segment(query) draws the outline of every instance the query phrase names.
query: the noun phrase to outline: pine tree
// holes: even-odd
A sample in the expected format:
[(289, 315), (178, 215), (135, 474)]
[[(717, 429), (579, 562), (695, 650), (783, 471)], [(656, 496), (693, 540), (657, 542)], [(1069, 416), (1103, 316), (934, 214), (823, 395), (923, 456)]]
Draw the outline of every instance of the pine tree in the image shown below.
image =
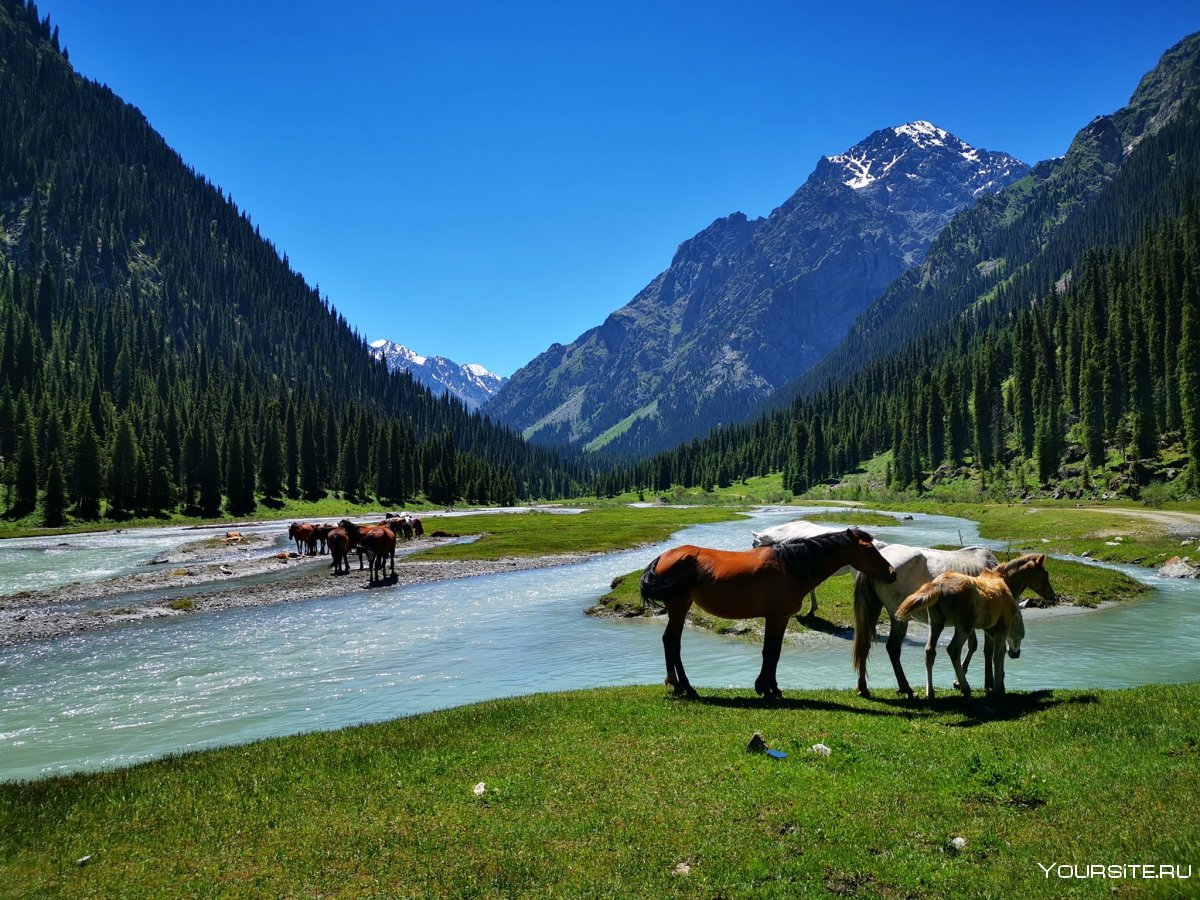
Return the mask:
[(38, 492), (38, 473), (37, 440), (31, 413), (24, 420), (18, 440), (15, 477), (15, 505), (17, 514), (22, 515), (32, 512), (36, 505)]
[(110, 515), (122, 515), (130, 513), (135, 509), (138, 490), (139, 451), (133, 429), (127, 416), (122, 416), (119, 420), (110, 453), (111, 465), (111, 472), (109, 480), (109, 507)]
[(244, 489), (247, 463), (245, 456), (245, 445), (241, 429), (235, 429), (229, 436), (227, 443), (227, 453), (225, 473), (225, 493), (230, 514), (237, 516), (242, 515), (249, 511)]
[(221, 485), (221, 462), (215, 429), (209, 423), (202, 428), (202, 438), (200, 462), (198, 477), (198, 503), (201, 515), (210, 518), (219, 515), (222, 500)]
[(1181, 337), (1177, 362), (1180, 404), (1185, 443), (1188, 451), (1188, 486), (1193, 493), (1200, 493), (1200, 316), (1190, 281), (1185, 283), (1181, 321)]
[(285, 471), (284, 452), (282, 447), (277, 410), (273, 410), (272, 414), (268, 416), (263, 436), (259, 462), (259, 482), (261, 494), (268, 499), (279, 499), (285, 490)]
[(75, 502), (75, 514), (79, 519), (92, 520), (100, 517), (100, 501), (105, 491), (103, 479), (103, 464), (99, 443), (89, 416), (83, 416), (76, 425), (72, 458), (71, 492)]
[(300, 490), (305, 499), (312, 500), (319, 499), (323, 494), (319, 477), (318, 451), (313, 422), (309, 416), (305, 416), (300, 446)]
[(1103, 378), (1098, 364), (1095, 358), (1089, 356), (1083, 363), (1080, 388), (1080, 413), (1088, 465), (1095, 467), (1101, 466), (1105, 463)]
[(66, 491), (61, 464), (56, 456), (51, 462), (47, 474), (45, 492), (43, 500), (43, 525), (47, 527), (57, 527), (65, 525)]

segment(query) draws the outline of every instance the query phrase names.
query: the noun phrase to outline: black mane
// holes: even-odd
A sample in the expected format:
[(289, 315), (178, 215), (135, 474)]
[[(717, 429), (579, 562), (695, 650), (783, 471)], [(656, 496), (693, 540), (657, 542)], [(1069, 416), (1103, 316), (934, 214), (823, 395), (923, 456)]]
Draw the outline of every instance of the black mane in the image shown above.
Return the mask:
[(811, 573), (818, 573), (827, 559), (840, 548), (864, 540), (873, 540), (872, 536), (866, 532), (854, 527), (841, 531), (835, 531), (807, 538), (800, 538), (778, 543), (772, 545), (777, 558), (793, 576)]

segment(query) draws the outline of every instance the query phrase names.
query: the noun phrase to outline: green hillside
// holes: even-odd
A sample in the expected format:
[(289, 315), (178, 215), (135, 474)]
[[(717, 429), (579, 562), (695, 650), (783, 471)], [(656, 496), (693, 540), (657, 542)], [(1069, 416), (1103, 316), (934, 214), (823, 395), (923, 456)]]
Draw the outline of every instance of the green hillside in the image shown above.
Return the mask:
[(20, 0), (0, 0), (0, 262), (0, 453), (9, 517), (27, 516), (39, 505), (46, 523), (180, 510), (205, 515), (244, 513), (285, 495), (316, 498), (330, 491), (402, 502), (421, 494), (438, 504), (460, 499), (491, 503), (574, 493), (584, 478), (582, 470), (552, 453), (528, 448), (520, 437), (385, 370), (330, 302), (302, 279), (225, 192), (185, 165), (135, 108), (74, 71), (48, 18)]

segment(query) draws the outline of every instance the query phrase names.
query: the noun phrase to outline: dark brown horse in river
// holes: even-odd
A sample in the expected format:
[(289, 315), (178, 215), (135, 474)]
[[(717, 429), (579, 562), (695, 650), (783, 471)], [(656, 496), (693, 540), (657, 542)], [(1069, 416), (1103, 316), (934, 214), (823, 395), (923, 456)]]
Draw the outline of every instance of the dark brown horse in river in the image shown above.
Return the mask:
[(349, 567), (348, 556), (355, 545), (346, 529), (342, 527), (334, 527), (328, 534), (326, 540), (333, 562), (334, 575), (349, 574)]
[(356, 548), (368, 555), (369, 583), (374, 584), (377, 572), (381, 581), (385, 576), (386, 564), (390, 563), (390, 574), (395, 576), (395, 559), (396, 537), (395, 532), (386, 524), (370, 526), (359, 526), (347, 520), (342, 520), (339, 524), (339, 528), (345, 530), (352, 543), (351, 548)]
[(895, 580), (896, 572), (875, 546), (870, 535), (854, 528), (744, 551), (726, 551), (686, 545), (670, 549), (651, 562), (640, 579), (641, 595), (647, 604), (665, 607), (669, 618), (663, 637), (667, 682), (679, 696), (697, 697), (682, 667), (680, 648), (682, 631), (688, 611), (693, 603), (712, 615), (732, 619), (764, 617), (765, 631), (762, 668), (754, 686), (757, 693), (769, 699), (782, 697), (775, 675), (788, 620), (800, 610), (808, 593), (838, 569), (847, 565), (887, 581)]

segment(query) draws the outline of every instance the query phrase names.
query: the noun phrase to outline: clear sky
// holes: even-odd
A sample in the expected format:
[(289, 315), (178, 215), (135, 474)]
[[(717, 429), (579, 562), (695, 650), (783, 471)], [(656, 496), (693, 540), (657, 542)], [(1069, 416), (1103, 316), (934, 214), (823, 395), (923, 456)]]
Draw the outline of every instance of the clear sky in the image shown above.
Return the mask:
[(382, 337), (508, 375), (556, 341), (567, 343), (627, 302), (669, 263), (678, 244), (731, 211), (766, 216), (804, 182), (820, 156), (840, 152), (879, 128), (925, 118), (979, 147), (1007, 151), (1030, 163), (1064, 153), (1073, 134), (1093, 117), (1120, 108), (1165, 49), (1200, 27), (1200, 6), (1194, 2), (829, 3), (620, 0), (613, 2), (383, 2), (87, 0), (42, 0), (77, 69), (135, 105), (190, 165), (226, 190), (261, 229), (369, 340)]

